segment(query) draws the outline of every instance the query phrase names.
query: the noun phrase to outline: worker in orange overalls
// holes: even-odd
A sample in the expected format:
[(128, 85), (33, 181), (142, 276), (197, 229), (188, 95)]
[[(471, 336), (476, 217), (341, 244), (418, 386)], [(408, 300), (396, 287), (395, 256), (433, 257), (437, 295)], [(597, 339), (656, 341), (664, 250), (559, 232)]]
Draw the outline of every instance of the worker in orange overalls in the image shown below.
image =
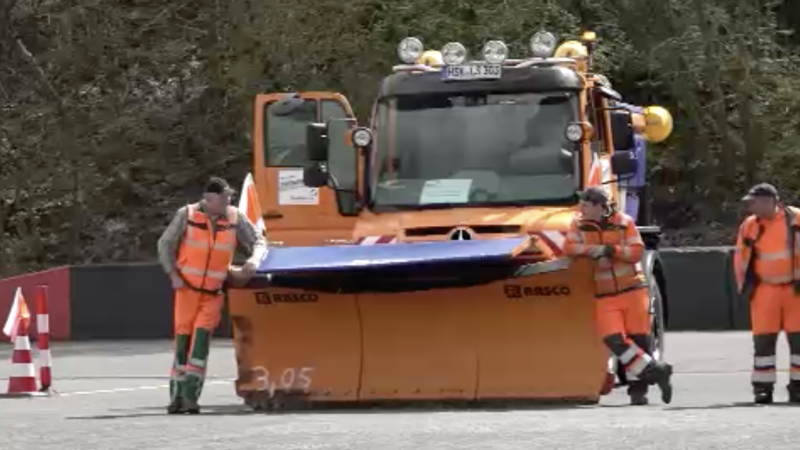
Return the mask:
[(651, 323), (649, 311), (649, 291), (640, 263), (644, 250), (644, 244), (632, 218), (611, 208), (608, 194), (601, 187), (590, 187), (580, 194), (580, 213), (572, 222), (566, 240), (564, 250), (567, 255), (578, 257), (590, 257), (595, 261), (593, 277), (596, 301), (596, 326), (605, 344), (623, 366), (630, 382), (628, 392), (632, 405), (643, 405), (648, 403), (647, 394), (649, 385), (657, 384), (661, 390), (663, 403), (670, 403), (672, 398), (671, 365), (655, 361), (650, 353), (650, 339)]
[(786, 332), (791, 354), (790, 382), (787, 387), (791, 403), (800, 403), (800, 243), (797, 234), (800, 229), (800, 209), (782, 205), (777, 189), (770, 184), (762, 183), (751, 188), (743, 200), (747, 202), (750, 215), (741, 224), (737, 238), (734, 265), (739, 293), (750, 301), (750, 308), (754, 350), (754, 365), (751, 379), (756, 404), (768, 404), (773, 402), (773, 392), (776, 381), (776, 346), (778, 335), (782, 329)]
[(160, 262), (170, 278), (175, 291), (174, 310), (175, 342), (175, 354), (170, 387), (171, 401), (167, 409), (170, 414), (186, 413), (199, 414), (198, 400), (203, 387), (211, 337), (221, 318), (223, 303), (223, 288), (237, 248), (243, 248), (249, 257), (238, 275), (238, 281), (244, 283), (253, 275), (267, 250), (265, 237), (245, 215), (230, 204), (233, 191), (225, 180), (213, 177), (206, 187), (202, 201), (180, 208), (158, 242), (158, 251)]

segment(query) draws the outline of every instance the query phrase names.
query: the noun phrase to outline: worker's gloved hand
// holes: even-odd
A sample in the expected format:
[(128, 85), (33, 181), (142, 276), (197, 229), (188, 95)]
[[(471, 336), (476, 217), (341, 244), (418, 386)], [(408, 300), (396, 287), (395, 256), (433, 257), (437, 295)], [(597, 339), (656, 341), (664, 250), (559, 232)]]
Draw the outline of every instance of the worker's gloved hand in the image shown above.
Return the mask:
[(174, 289), (178, 289), (184, 286), (184, 282), (182, 278), (179, 274), (175, 273), (171, 273), (170, 276), (172, 287)]
[(604, 251), (603, 254), (604, 257), (611, 257), (615, 254), (616, 250), (615, 246), (611, 245), (604, 245), (603, 248)]
[(599, 246), (594, 246), (589, 249), (587, 253), (589, 257), (590, 257), (594, 259), (598, 259), (604, 256), (606, 251), (605, 246), (603, 246), (597, 245)]
[(249, 280), (255, 273), (257, 269), (257, 266), (255, 262), (251, 261), (247, 261), (242, 267), (242, 276)]

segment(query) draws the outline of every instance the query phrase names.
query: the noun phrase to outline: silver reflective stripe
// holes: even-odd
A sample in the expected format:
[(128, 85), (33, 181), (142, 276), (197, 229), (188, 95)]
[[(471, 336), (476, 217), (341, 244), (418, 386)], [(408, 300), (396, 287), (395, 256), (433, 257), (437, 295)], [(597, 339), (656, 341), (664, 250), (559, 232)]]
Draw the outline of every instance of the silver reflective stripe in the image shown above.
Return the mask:
[(623, 365), (627, 365), (628, 364), (635, 358), (638, 353), (637, 349), (633, 346), (629, 346), (625, 352), (621, 355), (619, 357), (620, 361)]
[(189, 358), (188, 363), (196, 367), (205, 368), (206, 366), (206, 361), (198, 358)]
[(649, 357), (649, 355), (642, 353), (633, 363), (628, 366), (626, 372), (633, 376), (638, 376), (641, 372), (647, 368), (652, 361), (652, 358)]
[(756, 259), (766, 261), (771, 261), (790, 258), (791, 253), (787, 250), (782, 251), (769, 253), (756, 253)]
[(764, 276), (760, 277), (760, 281), (769, 284), (783, 284), (791, 282), (793, 279), (793, 277), (789, 275), (782, 275), (778, 276)]
[(774, 356), (758, 356), (754, 357), (754, 367), (758, 368), (762, 368), (769, 369), (775, 367), (777, 361), (777, 357), (773, 355)]
[(790, 358), (790, 361), (792, 365), (800, 367), (800, 355), (792, 354)]
[(225, 280), (227, 276), (227, 272), (217, 271), (210, 270), (205, 272), (202, 270), (190, 267), (185, 266), (180, 268), (181, 272), (188, 275), (201, 276), (205, 276), (216, 279)]
[(777, 379), (777, 374), (773, 369), (768, 371), (753, 371), (752, 376), (752, 382), (769, 383), (775, 383)]
[(189, 378), (189, 377), (199, 379), (201, 380), (205, 378), (204, 374), (198, 372), (190, 371), (191, 372), (187, 372), (186, 377)]
[(233, 244), (216, 242), (213, 248), (216, 250), (220, 250), (231, 251), (235, 250), (235, 246)]
[(608, 280), (613, 279), (616, 277), (631, 275), (638, 273), (633, 266), (629, 264), (616, 264), (609, 270), (596, 271), (594, 278), (595, 280), (600, 281)]
[(213, 278), (223, 280), (225, 280), (227, 276), (227, 272), (209, 270), (209, 271), (206, 272), (206, 274), (209, 278)]
[(180, 268), (180, 271), (185, 274), (189, 275), (202, 276), (204, 275), (204, 271), (200, 269), (193, 268), (191, 267), (185, 266)]
[(207, 249), (209, 244), (205, 241), (198, 240), (189, 238), (185, 238), (183, 242), (186, 246), (196, 248)]
[(567, 233), (566, 238), (567, 239), (571, 241), (578, 242), (582, 242), (582, 240), (581, 235), (572, 231), (571, 231)]
[(573, 249), (574, 253), (579, 254), (583, 254), (587, 253), (587, 246), (582, 244), (574, 244)]

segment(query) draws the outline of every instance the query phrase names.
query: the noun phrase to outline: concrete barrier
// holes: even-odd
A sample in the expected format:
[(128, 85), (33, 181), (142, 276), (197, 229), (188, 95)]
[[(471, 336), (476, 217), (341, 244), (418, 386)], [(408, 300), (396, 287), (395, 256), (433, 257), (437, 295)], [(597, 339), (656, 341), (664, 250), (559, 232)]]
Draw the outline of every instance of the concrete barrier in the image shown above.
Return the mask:
[(732, 249), (727, 247), (696, 248), (663, 248), (661, 253), (667, 284), (667, 292), (669, 315), (668, 330), (679, 331), (693, 331), (728, 330), (733, 328), (734, 314), (733, 295), (735, 291), (731, 261)]
[[(17, 287), (21, 287), (31, 310), (35, 315), (34, 286), (47, 285), (49, 292), (51, 338), (55, 340), (150, 339), (171, 339), (173, 331), (173, 296), (169, 280), (159, 265), (150, 263), (128, 264), (93, 265), (64, 267), (0, 280), (0, 320), (4, 321)], [(216, 337), (231, 337), (231, 328), (227, 315), (226, 304), (221, 323), (215, 333)]]
[[(36, 315), (36, 307), (34, 293), (35, 286), (42, 285), (48, 285), (48, 306), (50, 334), (52, 340), (71, 340), (71, 316), (70, 271), (68, 267), (59, 267), (40, 272), (12, 277), (0, 280), (0, 323), (4, 324), (11, 307), (16, 289), (20, 286), (31, 314)], [(36, 328), (36, 319), (31, 320), (32, 328), (32, 337), (35, 338)]]

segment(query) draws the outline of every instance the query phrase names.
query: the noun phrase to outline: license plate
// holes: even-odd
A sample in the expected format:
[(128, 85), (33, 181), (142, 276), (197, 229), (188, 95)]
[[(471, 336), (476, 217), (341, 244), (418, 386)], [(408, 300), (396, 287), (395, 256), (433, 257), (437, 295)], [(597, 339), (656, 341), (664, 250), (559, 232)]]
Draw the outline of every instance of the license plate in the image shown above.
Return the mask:
[(465, 80), (488, 79), (500, 79), (502, 72), (502, 66), (498, 64), (479, 63), (475, 64), (470, 64), (449, 66), (445, 66), (442, 73), (444, 80)]

